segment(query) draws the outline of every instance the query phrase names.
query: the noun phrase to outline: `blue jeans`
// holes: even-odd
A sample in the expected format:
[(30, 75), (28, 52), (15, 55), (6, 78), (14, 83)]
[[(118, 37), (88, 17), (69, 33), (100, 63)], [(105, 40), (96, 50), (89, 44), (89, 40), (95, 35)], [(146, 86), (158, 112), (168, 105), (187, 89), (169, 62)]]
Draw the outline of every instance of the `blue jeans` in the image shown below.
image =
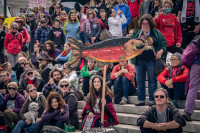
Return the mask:
[(153, 94), (154, 92), (157, 88), (157, 82), (155, 68), (155, 61), (144, 61), (136, 60), (135, 69), (136, 67), (136, 79), (138, 91), (138, 101), (140, 102), (144, 102), (145, 100), (145, 84), (146, 76), (146, 72), (147, 70), (148, 78), (148, 86), (149, 98), (149, 102), (153, 102), (155, 101), (154, 98)]
[(22, 120), (18, 121), (18, 122), (12, 133), (21, 133), (24, 128), (26, 128), (26, 132), (24, 133), (31, 133), (35, 128), (38, 124), (39, 123), (34, 123), (30, 125), (26, 125), (28, 124), (23, 120)]
[[(128, 98), (128, 95), (132, 95), (134, 94), (136, 90), (132, 82), (129, 80), (124, 76), (122, 77), (120, 76), (116, 78), (114, 82), (114, 91), (115, 103), (118, 104), (120, 102), (121, 98), (121, 97), (125, 97)], [(123, 90), (118, 90), (121, 89)]]

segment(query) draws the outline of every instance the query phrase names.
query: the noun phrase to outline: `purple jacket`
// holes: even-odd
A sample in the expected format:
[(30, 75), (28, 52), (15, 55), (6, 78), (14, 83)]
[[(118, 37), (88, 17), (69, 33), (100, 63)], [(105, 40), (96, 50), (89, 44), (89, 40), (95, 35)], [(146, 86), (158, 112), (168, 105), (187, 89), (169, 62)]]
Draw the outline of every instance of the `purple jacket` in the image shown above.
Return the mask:
[[(23, 105), (25, 101), (25, 97), (24, 99), (23, 95), (21, 95), (21, 94), (17, 92), (16, 95), (15, 108), (14, 107), (13, 112), (19, 113), (20, 112)], [(2, 109), (3, 112), (6, 108), (9, 96), (9, 94), (6, 94), (4, 97), (3, 111)]]
[(49, 110), (45, 110), (45, 112), (42, 116), (42, 120), (43, 122), (51, 119), (54, 119), (58, 121), (59, 119), (59, 121), (63, 121), (64, 122), (68, 125), (70, 124), (69, 117), (69, 108), (67, 104), (65, 104), (64, 107), (64, 114), (63, 112), (62, 114), (60, 109), (56, 111)]

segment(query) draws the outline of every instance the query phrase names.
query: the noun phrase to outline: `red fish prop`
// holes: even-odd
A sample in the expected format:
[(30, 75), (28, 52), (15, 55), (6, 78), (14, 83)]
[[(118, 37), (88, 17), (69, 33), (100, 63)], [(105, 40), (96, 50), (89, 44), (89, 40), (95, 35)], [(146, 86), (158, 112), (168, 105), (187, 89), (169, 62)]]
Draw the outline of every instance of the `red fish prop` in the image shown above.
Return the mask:
[[(123, 59), (124, 60), (128, 60), (135, 57), (143, 52), (146, 48), (146, 47), (143, 40), (139, 39), (127, 38), (128, 37), (113, 38), (105, 40), (87, 47), (85, 46), (81, 46), (81, 44), (75, 39), (70, 37), (68, 40), (70, 42), (72, 50), (73, 55), (72, 58), (72, 68), (75, 68), (78, 64), (79, 63), (81, 58), (89, 57), (101, 62), (118, 62)], [(142, 48), (138, 48), (138, 46), (140, 47)]]

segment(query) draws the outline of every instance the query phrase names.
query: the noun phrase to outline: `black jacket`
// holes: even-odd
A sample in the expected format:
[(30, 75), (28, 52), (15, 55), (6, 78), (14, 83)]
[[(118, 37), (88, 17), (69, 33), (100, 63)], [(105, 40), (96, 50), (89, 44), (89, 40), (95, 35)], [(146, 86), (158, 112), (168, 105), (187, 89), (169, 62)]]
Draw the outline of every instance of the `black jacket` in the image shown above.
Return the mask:
[[(155, 107), (155, 105), (151, 107), (142, 114), (137, 120), (137, 125), (140, 126), (141, 132), (142, 133), (163, 133), (160, 131), (158, 132), (158, 131), (150, 129), (144, 128), (143, 127), (144, 123), (146, 120), (153, 123), (157, 123), (156, 105)], [(180, 127), (176, 129), (167, 130), (167, 133), (182, 133), (182, 127), (186, 125), (186, 124), (185, 120), (184, 120), (179, 112), (179, 111), (175, 106), (170, 103), (169, 102), (167, 109), (167, 122), (173, 121), (174, 120), (181, 125), (180, 126)]]
[(54, 13), (54, 9), (53, 5), (49, 8), (49, 13), (51, 17)]
[(0, 31), (0, 50), (4, 48), (4, 42), (6, 34), (5, 31), (1, 30)]
[(79, 123), (78, 118), (78, 111), (77, 107), (78, 105), (78, 101), (75, 94), (73, 93), (75, 92), (69, 92), (63, 96), (63, 98), (66, 103), (67, 105), (68, 103), (69, 109), (69, 113), (70, 125), (75, 126), (73, 127), (78, 128)]
[(35, 19), (30, 21), (29, 19), (28, 24), (30, 27), (30, 34), (33, 39), (34, 37), (35, 31), (35, 27), (36, 21)]
[(57, 46), (58, 47), (62, 45), (63, 46), (65, 42), (65, 38), (62, 28), (57, 28), (53, 27), (50, 31), (48, 35), (48, 40), (50, 40), (54, 42)]

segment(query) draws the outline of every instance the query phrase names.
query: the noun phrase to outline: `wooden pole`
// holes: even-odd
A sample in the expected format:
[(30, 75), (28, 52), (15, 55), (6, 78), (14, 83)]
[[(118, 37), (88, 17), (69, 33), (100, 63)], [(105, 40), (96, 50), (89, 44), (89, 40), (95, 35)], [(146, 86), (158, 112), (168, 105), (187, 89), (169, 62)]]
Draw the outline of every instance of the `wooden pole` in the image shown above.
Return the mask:
[[(106, 79), (106, 65), (104, 65), (103, 74), (103, 86), (102, 95), (102, 99), (105, 99), (105, 93)], [(101, 116), (101, 123), (104, 123), (104, 106), (105, 106), (102, 102)]]

